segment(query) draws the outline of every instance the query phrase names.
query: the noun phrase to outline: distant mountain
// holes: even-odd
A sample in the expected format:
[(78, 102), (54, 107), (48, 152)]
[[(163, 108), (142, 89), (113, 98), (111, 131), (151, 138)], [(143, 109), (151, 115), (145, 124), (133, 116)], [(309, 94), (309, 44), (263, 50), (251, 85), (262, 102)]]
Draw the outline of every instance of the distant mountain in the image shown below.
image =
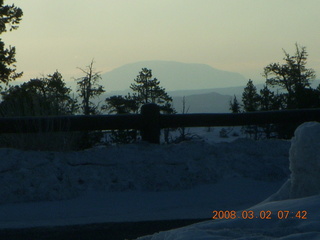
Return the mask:
[[(241, 101), (242, 94), (248, 80), (238, 73), (223, 71), (216, 69), (204, 64), (195, 64), (166, 61), (145, 61), (125, 65), (103, 74), (101, 84), (105, 86), (106, 92), (99, 98), (102, 100), (113, 95), (125, 95), (130, 91), (129, 87), (143, 67), (152, 69), (153, 76), (160, 80), (162, 87), (165, 87), (169, 95), (173, 97), (173, 104), (178, 113), (182, 113), (182, 100), (185, 95), (186, 107), (189, 107), (189, 113), (219, 113), (230, 112), (229, 107), (229, 103), (235, 94), (239, 101)], [(254, 83), (258, 92), (263, 88), (264, 84)], [(320, 80), (313, 81), (312, 87), (318, 87)], [(270, 89), (276, 92), (276, 89)]]
[(102, 79), (101, 83), (104, 85), (107, 92), (128, 89), (131, 84), (139, 73), (143, 67), (152, 69), (153, 77), (157, 78), (161, 83), (162, 86), (168, 90), (190, 90), (199, 89), (229, 87), (245, 85), (247, 81), (247, 79), (238, 73), (219, 70), (205, 64), (184, 63), (171, 61), (144, 61), (124, 65), (111, 71), (102, 74)]
[[(240, 86), (221, 88), (200, 89), (190, 90), (184, 90), (168, 91), (168, 94), (171, 96), (183, 96), (196, 95), (210, 93), (214, 92), (223, 95), (232, 95), (230, 96), (237, 95), (235, 96), (241, 95), (245, 87), (245, 85), (241, 86)], [(255, 84), (258, 92), (259, 90), (263, 88), (263, 84)]]

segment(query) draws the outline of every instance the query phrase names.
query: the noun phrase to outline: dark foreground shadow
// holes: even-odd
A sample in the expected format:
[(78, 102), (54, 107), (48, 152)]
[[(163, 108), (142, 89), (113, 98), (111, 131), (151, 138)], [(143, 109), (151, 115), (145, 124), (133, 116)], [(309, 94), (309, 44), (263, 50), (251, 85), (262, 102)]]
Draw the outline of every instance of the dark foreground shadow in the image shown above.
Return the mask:
[(186, 226), (195, 223), (210, 220), (208, 219), (187, 219), (185, 220), (169, 220), (153, 221), (133, 222), (111, 223), (104, 223), (84, 225), (65, 226), (53, 227), (42, 227), (22, 229), (6, 229), (0, 230), (0, 239), (21, 240), (70, 240), (74, 239), (81, 240), (117, 240), (134, 239), (138, 237), (152, 234), (158, 232)]

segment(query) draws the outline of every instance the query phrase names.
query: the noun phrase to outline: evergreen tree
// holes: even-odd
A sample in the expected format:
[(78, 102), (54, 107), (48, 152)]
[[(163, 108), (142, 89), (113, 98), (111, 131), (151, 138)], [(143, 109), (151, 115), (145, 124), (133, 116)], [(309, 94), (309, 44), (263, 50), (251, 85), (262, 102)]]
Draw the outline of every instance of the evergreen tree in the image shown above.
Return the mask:
[(281, 102), (280, 97), (273, 92), (265, 85), (260, 91), (259, 102), (259, 110), (263, 111), (276, 110), (280, 110), (281, 108)]
[[(252, 80), (249, 80), (246, 86), (242, 95), (243, 108), (245, 112), (251, 112), (258, 111), (259, 109), (259, 96), (257, 92), (256, 88), (253, 83)], [(249, 135), (250, 138), (254, 138), (256, 141), (258, 138), (259, 129), (257, 125), (250, 125), (242, 128), (245, 133)]]
[(56, 110), (54, 111), (58, 113), (60, 114), (58, 115), (72, 115), (76, 113), (79, 107), (77, 101), (77, 100), (72, 97), (71, 96), (71, 88), (67, 87), (66, 88), (66, 83), (65, 83), (61, 74), (57, 71), (52, 74), (53, 75), (48, 75), (48, 77), (44, 79), (45, 83), (45, 86), (44, 91), (48, 91), (47, 92), (46, 96), (49, 102), (51, 102), (51, 108)]
[[(265, 85), (260, 91), (259, 100), (259, 110), (262, 111), (280, 110), (281, 105), (280, 102), (280, 98)], [(264, 134), (267, 139), (272, 138), (270, 137), (275, 137), (276, 133), (276, 126), (278, 125), (272, 124), (264, 124), (259, 126), (259, 127)]]
[(252, 81), (253, 80), (249, 80), (246, 86), (242, 95), (243, 109), (247, 112), (253, 112), (258, 110), (259, 108), (259, 95), (257, 94), (257, 90)]
[[(20, 85), (10, 86), (6, 91), (2, 92), (2, 97), (3, 101), (0, 104), (0, 117), (40, 116), (59, 115), (70, 115), (76, 113), (76, 100), (70, 97), (71, 89), (66, 86), (61, 74), (57, 70), (56, 72), (45, 77), (32, 79), (31, 80)], [(51, 151), (70, 150), (78, 149), (79, 143), (79, 134), (74, 132), (51, 132), (53, 126), (50, 121), (49, 121), (45, 130), (34, 133), (14, 134), (2, 134), (0, 137), (0, 147), (11, 147), (28, 150), (47, 150)], [(68, 128), (68, 122), (61, 122), (61, 128)], [(20, 129), (20, 125), (14, 126), (18, 133)]]
[[(102, 108), (110, 113), (123, 114), (138, 113), (143, 104), (154, 103), (159, 105), (162, 112), (166, 114), (171, 114), (176, 113), (172, 105), (172, 98), (166, 93), (165, 88), (161, 87), (160, 83), (157, 79), (152, 77), (152, 69), (142, 68), (134, 82), (130, 87), (134, 92), (132, 95), (128, 94), (127, 96), (114, 96), (110, 97), (105, 100), (106, 104)], [(118, 130), (116, 131), (112, 131), (112, 134), (111, 138), (113, 142), (123, 143), (127, 143), (135, 141), (138, 133), (134, 130)], [(165, 141), (169, 141), (169, 135), (168, 130), (164, 130), (165, 136)]]
[(136, 93), (136, 99), (140, 107), (144, 104), (151, 103), (155, 103), (159, 105), (161, 110), (164, 112), (168, 113), (173, 112), (173, 109), (171, 105), (172, 99), (166, 92), (164, 88), (160, 86), (160, 82), (156, 78), (152, 78), (152, 69), (142, 68), (142, 71), (139, 72), (139, 74), (136, 79), (134, 79), (135, 83), (131, 84), (130, 88)]
[[(8, 84), (10, 80), (11, 81), (22, 76), (22, 72), (20, 73), (16, 73), (16, 64), (15, 66), (16, 61), (15, 57), (16, 51), (15, 47), (12, 47), (6, 48), (4, 43), (0, 37), (0, 83)], [(4, 1), (0, 0), (0, 35), (5, 32), (7, 32), (7, 28), (8, 26), (10, 31), (18, 29), (18, 25), (22, 19), (23, 14), (22, 10), (14, 5), (4, 5)]]
[(7, 91), (2, 92), (2, 96), (3, 102), (0, 104), (2, 116), (34, 116), (57, 115), (65, 115), (74, 114), (76, 111), (76, 101), (70, 97), (71, 89), (67, 87), (60, 73), (57, 70), (55, 73), (46, 77), (33, 79), (20, 85), (12, 86), (11, 85)]
[[(134, 79), (135, 83), (131, 84), (130, 88), (135, 92), (135, 98), (137, 101), (140, 108), (143, 104), (154, 103), (160, 106), (160, 112), (167, 114), (172, 114), (176, 113), (172, 105), (172, 97), (169, 96), (163, 87), (160, 86), (160, 81), (156, 78), (152, 78), (152, 70), (143, 67), (136, 79)], [(164, 134), (165, 142), (169, 143), (169, 133), (170, 129), (164, 129)]]
[(234, 96), (234, 97), (232, 101), (230, 99), (230, 106), (229, 110), (233, 113), (240, 113), (241, 111), (241, 107), (235, 95)]

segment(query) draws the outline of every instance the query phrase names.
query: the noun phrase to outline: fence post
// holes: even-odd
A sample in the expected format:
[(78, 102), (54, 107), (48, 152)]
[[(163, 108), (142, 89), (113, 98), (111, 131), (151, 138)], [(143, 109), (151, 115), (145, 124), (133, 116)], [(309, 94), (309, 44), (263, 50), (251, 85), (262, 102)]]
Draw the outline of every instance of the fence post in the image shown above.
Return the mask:
[(142, 140), (150, 143), (159, 144), (160, 142), (160, 108), (157, 104), (152, 103), (148, 104), (142, 105), (141, 112), (143, 120), (143, 125), (141, 131)]

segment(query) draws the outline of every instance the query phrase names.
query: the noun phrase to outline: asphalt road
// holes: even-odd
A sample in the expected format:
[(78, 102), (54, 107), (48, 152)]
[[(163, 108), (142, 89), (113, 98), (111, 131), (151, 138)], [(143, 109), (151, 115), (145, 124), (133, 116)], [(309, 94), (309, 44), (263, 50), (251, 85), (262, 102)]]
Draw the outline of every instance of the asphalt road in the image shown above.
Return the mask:
[(167, 220), (155, 221), (133, 222), (111, 223), (106, 223), (83, 225), (53, 227), (45, 227), (21, 229), (8, 229), (0, 230), (0, 240), (73, 240), (71, 239), (80, 240), (88, 240), (86, 239), (95, 240), (131, 240), (141, 236), (152, 234), (161, 231), (163, 231), (181, 227), (195, 223), (209, 220), (211, 219), (188, 219), (184, 220)]

